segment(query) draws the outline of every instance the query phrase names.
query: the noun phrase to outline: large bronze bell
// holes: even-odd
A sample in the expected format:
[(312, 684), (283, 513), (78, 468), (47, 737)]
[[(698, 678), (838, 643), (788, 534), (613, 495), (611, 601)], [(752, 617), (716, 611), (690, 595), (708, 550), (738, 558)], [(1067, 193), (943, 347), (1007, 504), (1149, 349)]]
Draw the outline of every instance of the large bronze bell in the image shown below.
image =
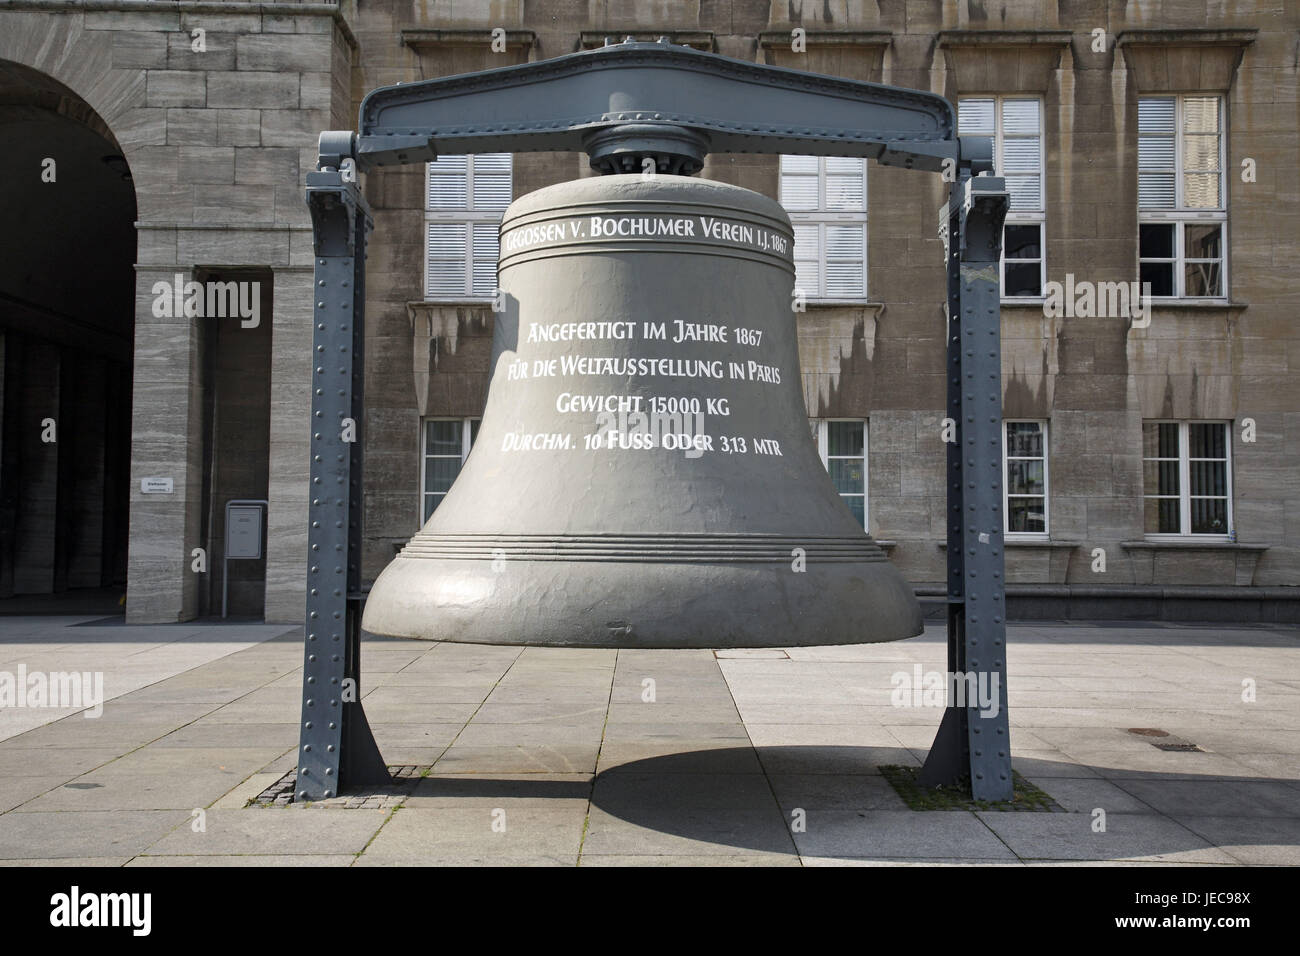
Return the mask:
[(920, 634), (923, 619), (911, 589), (841, 501), (812, 443), (802, 394), (792, 298), (792, 229), (780, 205), (748, 189), (680, 176), (607, 175), (552, 186), (523, 197), (508, 207), (501, 229), (500, 290), (488, 400), (476, 442), (457, 480), (426, 525), (375, 581), (361, 626), (375, 634), (455, 642), (598, 647), (775, 647), (891, 641)]

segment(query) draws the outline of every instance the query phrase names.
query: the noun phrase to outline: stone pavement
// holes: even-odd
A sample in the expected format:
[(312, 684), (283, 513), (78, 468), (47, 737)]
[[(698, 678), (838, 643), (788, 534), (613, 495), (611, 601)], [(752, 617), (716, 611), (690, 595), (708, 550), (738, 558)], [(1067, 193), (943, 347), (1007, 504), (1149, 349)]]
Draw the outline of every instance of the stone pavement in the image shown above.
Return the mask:
[(364, 644), (362, 685), (367, 714), (388, 763), (433, 768), (373, 808), (247, 806), (294, 766), (300, 687), (300, 631), (266, 626), (84, 627), (85, 618), (0, 618), (0, 670), (103, 669), (110, 700), (97, 720), (45, 711), (42, 725), (0, 740), (0, 860), (12, 864), (195, 865), (616, 864), (801, 865), (947, 863), (1300, 864), (1300, 632), (1284, 628), (1036, 624), (1008, 628), (1011, 722), (1015, 769), (1055, 799), (1059, 812), (911, 811), (878, 770), (883, 765), (919, 766), (942, 715), (936, 706), (895, 706), (896, 684), (945, 665), (942, 629), (896, 644), (772, 651), (639, 651), (480, 647), (371, 639)]

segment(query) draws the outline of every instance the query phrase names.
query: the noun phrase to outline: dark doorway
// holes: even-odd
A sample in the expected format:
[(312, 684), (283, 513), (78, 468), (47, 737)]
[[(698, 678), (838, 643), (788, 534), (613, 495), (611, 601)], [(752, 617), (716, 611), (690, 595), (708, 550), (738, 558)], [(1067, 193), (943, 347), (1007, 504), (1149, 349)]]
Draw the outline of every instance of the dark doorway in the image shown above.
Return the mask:
[(130, 171), (114, 136), (96, 113), (70, 89), (31, 68), (0, 60), (0, 197), (5, 214), (5, 254), (0, 259), (0, 424), (0, 597), (106, 590), (124, 593), (127, 561), (136, 203)]
[(204, 465), (203, 536), (210, 563), (201, 594), (199, 616), (220, 616), (223, 602), (223, 573), (228, 575), (228, 609), (230, 617), (263, 619), (265, 602), (265, 538), (260, 559), (232, 560), (224, 566), (226, 542), (226, 505), (233, 500), (267, 500), (269, 476), (273, 274), (268, 269), (195, 269), (195, 279), (206, 289), (227, 290), (221, 300), (249, 304), (255, 296), (258, 306), (253, 319), (233, 314), (233, 309), (218, 310), (227, 314), (207, 314), (200, 320), (202, 331), (204, 418)]

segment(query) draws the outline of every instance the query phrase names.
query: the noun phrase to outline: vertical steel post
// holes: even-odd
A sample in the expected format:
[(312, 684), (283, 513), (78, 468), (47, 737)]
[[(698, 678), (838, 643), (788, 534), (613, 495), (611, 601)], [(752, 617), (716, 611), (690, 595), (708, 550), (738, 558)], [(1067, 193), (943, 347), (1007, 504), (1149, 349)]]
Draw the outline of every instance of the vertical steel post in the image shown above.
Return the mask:
[(942, 215), (948, 279), (948, 415), (956, 429), (947, 450), (947, 602), (949, 687), (954, 693), (919, 778), (923, 786), (954, 785), (968, 777), (973, 798), (981, 800), (1007, 800), (1013, 793), (1006, 694), (1005, 609), (1002, 495), (1002, 441), (999, 259), (1008, 198), (1003, 180), (989, 176), (972, 176), (970, 167), (963, 164)]
[(307, 174), (307, 200), (314, 228), (314, 281), (307, 595), (302, 719), (295, 800), (316, 800), (338, 795), (344, 786), (387, 782), (390, 777), (373, 739), (360, 702), (360, 647), (361, 441), (364, 321), (364, 270), (366, 239), (372, 221), (355, 182), (345, 178), (339, 154), (328, 158), (323, 137), (321, 171)]

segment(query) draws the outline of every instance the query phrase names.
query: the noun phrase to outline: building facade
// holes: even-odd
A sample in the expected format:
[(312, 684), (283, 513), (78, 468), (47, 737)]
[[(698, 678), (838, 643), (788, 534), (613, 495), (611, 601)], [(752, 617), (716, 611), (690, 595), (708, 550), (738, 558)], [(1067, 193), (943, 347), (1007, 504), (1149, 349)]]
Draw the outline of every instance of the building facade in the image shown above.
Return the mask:
[[(266, 501), (264, 557), (229, 563), (231, 611), (299, 622), (304, 607), (312, 238), (302, 192), (320, 130), (354, 128), (361, 97), (374, 87), (555, 57), (629, 36), (668, 40), (750, 61), (932, 91), (955, 103), (961, 133), (990, 135), (1011, 196), (1002, 267), (1004, 465), (1008, 595), (1026, 613), (1298, 620), (1300, 535), (1300, 336), (1293, 323), (1300, 290), (1291, 265), (1300, 251), (1300, 190), (1291, 174), (1300, 151), (1299, 7), (1272, 0), (1230, 5), (1183, 0), (1134, 5), (1082, 0), (812, 2), (759, 0), (361, 0), (352, 4), (6, 0), (0, 3), (0, 122), (10, 134), (3, 188), (12, 222), (0, 271), (0, 330), (4, 347), (0, 509), (0, 596), (124, 585), (128, 620), (160, 623), (220, 612), (227, 502)], [(713, 154), (700, 174), (779, 198), (795, 225), (802, 385), (812, 434), (847, 503), (923, 595), (944, 579), (944, 267), (937, 217), (947, 189), (940, 177), (850, 160)], [(365, 577), (372, 580), (436, 506), (469, 451), (488, 388), (497, 223), (510, 198), (591, 173), (582, 154), (461, 155), (363, 175), (375, 219), (367, 272)]]

